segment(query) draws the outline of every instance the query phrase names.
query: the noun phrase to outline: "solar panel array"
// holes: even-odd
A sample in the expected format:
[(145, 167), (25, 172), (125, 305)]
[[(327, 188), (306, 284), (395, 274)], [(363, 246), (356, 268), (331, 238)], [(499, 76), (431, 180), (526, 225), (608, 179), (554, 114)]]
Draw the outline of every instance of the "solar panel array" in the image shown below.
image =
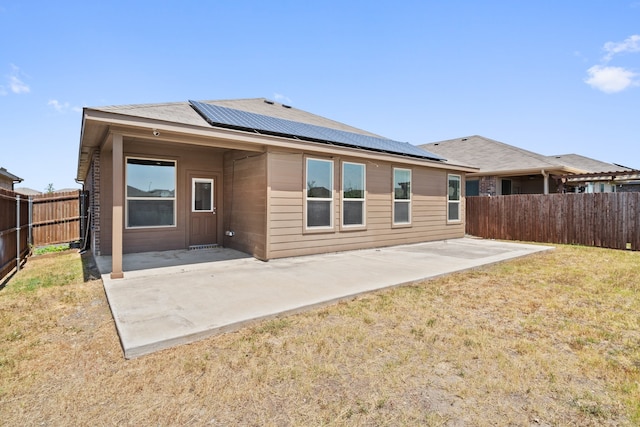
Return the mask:
[(350, 132), (294, 121), (223, 107), (217, 105), (189, 100), (191, 105), (207, 122), (213, 126), (230, 128), (286, 137), (294, 137), (299, 139), (365, 149), (374, 151), (390, 153), (435, 160), (444, 160), (444, 158), (407, 143)]

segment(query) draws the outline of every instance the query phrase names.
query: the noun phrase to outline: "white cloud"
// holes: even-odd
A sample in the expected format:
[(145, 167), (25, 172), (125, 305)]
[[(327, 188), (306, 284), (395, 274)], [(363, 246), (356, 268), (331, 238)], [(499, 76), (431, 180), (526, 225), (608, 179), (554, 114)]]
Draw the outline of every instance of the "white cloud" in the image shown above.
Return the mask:
[(55, 110), (59, 112), (63, 112), (69, 108), (69, 104), (67, 103), (61, 104), (58, 100), (52, 99), (53, 100), (49, 100), (47, 105), (52, 106)]
[(631, 53), (636, 52), (640, 52), (640, 35), (633, 35), (621, 42), (609, 42), (605, 43), (604, 48), (606, 54), (603, 60), (606, 62), (610, 61), (615, 55), (622, 53), (629, 52)]
[[(18, 66), (11, 64), (11, 68), (12, 70), (10, 74), (6, 76), (8, 89), (15, 94), (30, 93), (30, 87), (20, 79), (22, 74)], [(7, 90), (4, 86), (0, 86), (0, 95), (6, 95), (8, 94)]]
[(69, 111), (76, 112), (82, 112), (82, 107), (72, 106), (67, 102), (62, 103), (56, 99), (52, 99), (48, 101), (47, 105), (53, 108), (56, 112), (61, 113), (65, 113)]
[(588, 85), (605, 93), (616, 93), (635, 86), (640, 86), (639, 74), (627, 68), (608, 65), (616, 55), (624, 53), (635, 53), (640, 52), (640, 35), (634, 34), (627, 38), (621, 42), (609, 42), (605, 43), (603, 49), (606, 53), (601, 59), (601, 65), (594, 65), (587, 70), (588, 77), (583, 80)]
[(595, 65), (587, 70), (588, 76), (584, 81), (594, 88), (606, 93), (614, 93), (622, 91), (630, 87), (640, 85), (640, 80), (637, 79), (638, 74), (624, 68), (618, 67)]
[(290, 98), (284, 95), (278, 93), (274, 93), (274, 99), (280, 103), (291, 104), (292, 102)]

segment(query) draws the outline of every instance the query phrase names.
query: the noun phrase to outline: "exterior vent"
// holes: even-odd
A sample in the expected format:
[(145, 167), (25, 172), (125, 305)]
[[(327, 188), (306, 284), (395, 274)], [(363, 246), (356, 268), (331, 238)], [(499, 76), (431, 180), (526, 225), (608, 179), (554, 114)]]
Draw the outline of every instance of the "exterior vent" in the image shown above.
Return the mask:
[(219, 245), (217, 244), (209, 244), (207, 245), (195, 245), (189, 246), (189, 250), (195, 250), (210, 249), (219, 247)]
[(274, 103), (273, 101), (266, 99), (264, 99), (264, 102), (268, 104), (273, 105)]
[(291, 106), (283, 104), (282, 103), (282, 107), (290, 109), (288, 108), (291, 108)]

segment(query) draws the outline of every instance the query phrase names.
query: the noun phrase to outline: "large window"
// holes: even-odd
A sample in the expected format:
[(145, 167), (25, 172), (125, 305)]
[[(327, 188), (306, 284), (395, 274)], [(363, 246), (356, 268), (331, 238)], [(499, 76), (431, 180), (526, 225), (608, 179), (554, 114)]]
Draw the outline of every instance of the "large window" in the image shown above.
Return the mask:
[(393, 224), (411, 224), (411, 170), (405, 169), (394, 168), (393, 173), (393, 187), (394, 193), (393, 216)]
[(307, 187), (306, 194), (306, 228), (331, 228), (333, 225), (333, 161), (308, 158), (306, 162), (306, 183)]
[(361, 226), (365, 225), (365, 164), (343, 162), (342, 185), (343, 211), (342, 209), (342, 222), (343, 226)]
[(448, 221), (460, 221), (461, 217), (460, 216), (461, 187), (461, 179), (460, 175), (448, 175), (448, 215), (447, 217)]
[(176, 226), (176, 162), (163, 160), (127, 158), (126, 163), (126, 220), (127, 228)]

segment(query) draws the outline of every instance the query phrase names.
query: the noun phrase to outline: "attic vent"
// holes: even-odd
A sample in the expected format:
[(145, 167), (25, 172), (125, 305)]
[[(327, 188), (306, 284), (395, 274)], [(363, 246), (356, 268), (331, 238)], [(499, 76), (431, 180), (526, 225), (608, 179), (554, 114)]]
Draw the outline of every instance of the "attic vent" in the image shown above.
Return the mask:
[(265, 99), (264, 102), (268, 104), (273, 105), (274, 103), (273, 101)]
[(287, 108), (291, 108), (291, 106), (283, 104), (282, 103), (282, 107)]
[(439, 145), (439, 143), (435, 143), (432, 145), (437, 146)]
[(462, 138), (461, 141), (466, 141), (469, 139), (467, 138)]

